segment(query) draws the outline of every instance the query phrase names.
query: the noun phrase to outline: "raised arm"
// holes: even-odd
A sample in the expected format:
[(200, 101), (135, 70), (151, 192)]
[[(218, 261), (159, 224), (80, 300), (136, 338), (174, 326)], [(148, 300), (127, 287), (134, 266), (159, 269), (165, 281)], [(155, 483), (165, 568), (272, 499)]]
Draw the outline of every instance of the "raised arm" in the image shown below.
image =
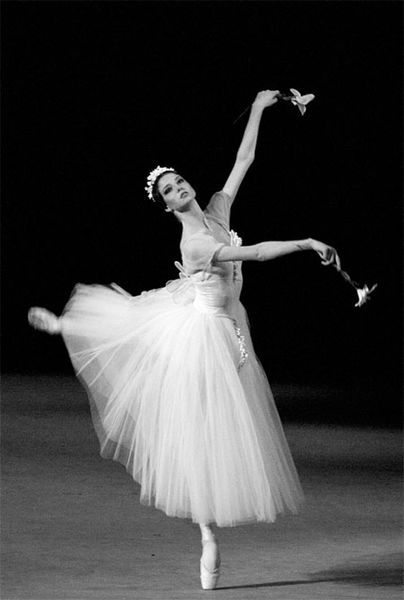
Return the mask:
[(274, 104), (278, 101), (276, 96), (280, 93), (278, 90), (273, 91), (268, 90), (259, 92), (252, 106), (248, 122), (239, 148), (234, 166), (222, 190), (229, 195), (233, 201), (240, 185), (247, 171), (254, 159), (258, 133), (262, 114), (265, 108)]
[(334, 248), (317, 240), (310, 238), (305, 239), (290, 241), (268, 241), (249, 246), (224, 246), (220, 248), (215, 256), (215, 260), (219, 262), (243, 260), (241, 261), (265, 261), (274, 259), (292, 253), (305, 250), (313, 250), (317, 252), (321, 259), (321, 263), (326, 266), (333, 265), (340, 271), (340, 258)]

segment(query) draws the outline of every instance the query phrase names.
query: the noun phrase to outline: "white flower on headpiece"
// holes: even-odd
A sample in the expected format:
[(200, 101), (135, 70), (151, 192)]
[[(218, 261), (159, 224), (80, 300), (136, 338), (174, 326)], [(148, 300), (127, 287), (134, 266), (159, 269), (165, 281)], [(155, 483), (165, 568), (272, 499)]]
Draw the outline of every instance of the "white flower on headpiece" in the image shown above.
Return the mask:
[(166, 172), (173, 172), (174, 170), (173, 168), (169, 167), (162, 167), (158, 166), (152, 171), (151, 171), (147, 178), (147, 186), (144, 188), (148, 195), (149, 199), (154, 200), (153, 197), (153, 187), (156, 180), (160, 175)]
[(359, 307), (361, 306), (369, 300), (370, 300), (370, 294), (376, 289), (377, 285), (378, 284), (374, 284), (370, 289), (365, 284), (363, 288), (356, 288), (356, 289), (358, 296), (358, 301), (355, 305), (355, 307)]
[(296, 89), (290, 88), (290, 90), (293, 94), (294, 98), (291, 99), (292, 104), (298, 107), (299, 111), (301, 112), (302, 116), (305, 114), (306, 110), (306, 105), (310, 102), (315, 98), (314, 94), (307, 94), (303, 96)]

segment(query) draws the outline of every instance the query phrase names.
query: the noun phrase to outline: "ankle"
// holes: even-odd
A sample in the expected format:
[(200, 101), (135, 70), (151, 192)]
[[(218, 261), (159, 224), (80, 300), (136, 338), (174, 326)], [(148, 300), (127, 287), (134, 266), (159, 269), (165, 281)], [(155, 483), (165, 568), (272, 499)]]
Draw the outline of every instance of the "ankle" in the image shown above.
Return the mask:
[(202, 544), (210, 541), (215, 542), (216, 540), (215, 536), (210, 526), (204, 524), (200, 524), (201, 536), (202, 540)]
[(212, 535), (206, 537), (204, 536), (203, 535), (201, 541), (202, 545), (210, 543), (214, 544), (218, 544), (217, 543), (216, 537), (215, 537), (212, 532)]

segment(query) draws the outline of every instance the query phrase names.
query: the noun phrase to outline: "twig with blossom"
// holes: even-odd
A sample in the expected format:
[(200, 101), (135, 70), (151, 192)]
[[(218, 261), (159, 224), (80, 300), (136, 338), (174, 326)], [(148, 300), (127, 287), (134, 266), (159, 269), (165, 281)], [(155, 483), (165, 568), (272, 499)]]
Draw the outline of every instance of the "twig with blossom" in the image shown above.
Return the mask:
[(341, 275), (345, 281), (353, 287), (356, 291), (358, 295), (358, 301), (355, 305), (355, 307), (360, 307), (371, 299), (370, 294), (377, 288), (378, 284), (374, 284), (370, 289), (367, 284), (362, 285), (352, 279), (347, 272), (338, 267), (335, 264), (334, 266)]
[[(358, 301), (355, 305), (355, 307), (360, 307), (371, 299), (371, 294), (377, 287), (377, 283), (369, 288), (367, 284), (362, 285), (351, 279), (348, 273), (340, 268), (340, 266), (334, 265), (334, 266), (346, 282), (352, 286), (356, 291), (358, 295)], [(307, 104), (315, 98), (314, 94), (306, 94), (302, 96), (299, 91), (293, 88), (289, 88), (292, 95), (280, 92), (275, 97), (285, 101), (290, 101), (295, 106), (297, 106), (302, 116), (305, 114)], [(251, 105), (250, 103), (239, 116), (234, 120), (233, 125), (250, 109)]]
[[(284, 93), (279, 92), (275, 97), (282, 100), (291, 102), (295, 106), (297, 106), (302, 116), (305, 114), (307, 104), (315, 98), (314, 94), (306, 94), (302, 96), (296, 89), (290, 88), (292, 95)], [(252, 105), (250, 103), (243, 111), (235, 120), (233, 123), (233, 125), (249, 110)]]

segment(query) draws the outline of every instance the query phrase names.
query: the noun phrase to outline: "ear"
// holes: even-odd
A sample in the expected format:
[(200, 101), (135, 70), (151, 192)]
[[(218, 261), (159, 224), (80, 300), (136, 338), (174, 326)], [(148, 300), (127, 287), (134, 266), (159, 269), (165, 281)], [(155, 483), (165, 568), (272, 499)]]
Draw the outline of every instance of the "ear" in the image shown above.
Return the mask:
[(171, 209), (167, 207), (163, 210), (165, 210), (165, 212), (173, 212), (172, 209)]

